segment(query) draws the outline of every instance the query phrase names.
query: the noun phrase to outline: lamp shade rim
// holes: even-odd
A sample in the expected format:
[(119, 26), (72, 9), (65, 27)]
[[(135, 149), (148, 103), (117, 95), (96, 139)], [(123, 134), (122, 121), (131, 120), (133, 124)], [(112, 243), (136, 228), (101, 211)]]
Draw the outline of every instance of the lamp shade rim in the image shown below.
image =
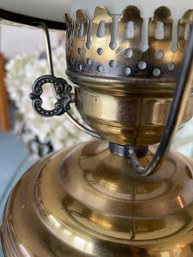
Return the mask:
[(64, 15), (66, 12), (70, 12), (71, 8), (71, 0), (55, 0), (57, 1), (52, 0), (48, 1), (44, 0), (33, 0), (35, 1), (27, 0), (25, 1), (21, 0), (17, 0), (13, 1), (9, 0), (2, 0), (0, 4), (0, 18), (4, 18), (5, 14), (7, 20), (15, 21), (20, 23), (29, 24), (28, 19), (29, 17), (29, 20), (38, 21), (40, 20), (47, 21), (46, 23), (51, 27), (55, 28), (56, 27), (58, 28), (59, 23), (64, 24)]
[(64, 22), (60, 22), (51, 20), (43, 19), (30, 16), (20, 14), (12, 12), (6, 10), (0, 9), (0, 19), (8, 20), (8, 21), (17, 23), (27, 25), (33, 26), (37, 26), (42, 23), (46, 24), (47, 27), (51, 29), (64, 30), (66, 30), (66, 25)]

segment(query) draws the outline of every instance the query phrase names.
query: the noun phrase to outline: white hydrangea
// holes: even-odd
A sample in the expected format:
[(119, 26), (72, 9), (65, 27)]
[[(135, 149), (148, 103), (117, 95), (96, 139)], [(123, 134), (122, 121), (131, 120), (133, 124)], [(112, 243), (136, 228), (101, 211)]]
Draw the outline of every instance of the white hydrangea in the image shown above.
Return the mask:
[[(59, 117), (45, 118), (40, 116), (33, 110), (32, 106), (31, 101), (28, 96), (32, 89), (32, 84), (38, 77), (42, 75), (49, 74), (47, 60), (44, 58), (40, 58), (41, 53), (37, 51), (32, 54), (26, 54), (18, 56), (7, 63), (6, 68), (6, 83), (10, 98), (14, 101), (20, 115), (28, 130), (38, 137), (41, 142), (51, 142), (55, 150), (57, 150), (67, 145), (73, 144), (80, 141), (90, 139), (90, 137), (82, 132), (73, 125), (64, 115)], [(62, 77), (66, 80), (68, 80), (65, 74), (66, 67), (65, 56), (65, 52), (63, 47), (59, 47), (53, 50), (53, 56), (54, 72), (56, 77)], [(45, 105), (49, 108), (53, 105), (53, 98), (54, 94), (46, 85), (44, 88), (44, 97), (43, 97)], [(16, 128), (19, 127), (16, 121)]]

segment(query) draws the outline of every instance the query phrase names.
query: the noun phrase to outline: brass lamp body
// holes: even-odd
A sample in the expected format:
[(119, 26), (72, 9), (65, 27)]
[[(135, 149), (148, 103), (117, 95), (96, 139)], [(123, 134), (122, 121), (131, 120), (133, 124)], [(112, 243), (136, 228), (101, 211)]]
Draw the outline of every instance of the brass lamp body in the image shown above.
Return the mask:
[[(10, 196), (5, 209), (2, 230), (2, 240), (5, 256), (10, 257), (81, 257), (85, 256), (100, 257), (193, 257), (193, 161), (173, 151), (169, 152), (161, 166), (152, 175), (143, 177), (132, 167), (130, 159), (118, 155), (109, 149), (108, 141), (115, 145), (132, 145), (136, 147), (148, 147), (148, 151), (138, 157), (141, 165), (148, 166), (156, 150), (156, 145), (159, 141), (164, 129), (170, 108), (183, 54), (187, 43), (184, 37), (185, 27), (192, 22), (193, 12), (189, 10), (179, 22), (179, 48), (174, 54), (170, 49), (172, 33), (172, 21), (169, 10), (165, 7), (160, 7), (155, 13), (149, 24), (149, 48), (146, 52), (142, 53), (139, 46), (142, 21), (139, 10), (132, 6), (125, 9), (117, 22), (117, 34), (112, 38), (115, 23), (106, 8), (98, 7), (92, 20), (92, 26), (89, 25), (89, 19), (82, 10), (77, 10), (77, 17), (75, 23), (70, 16), (66, 14), (66, 21), (68, 26), (66, 43), (67, 57), (67, 73), (72, 81), (76, 84), (76, 105), (83, 119), (106, 141), (96, 140), (54, 153), (36, 163), (21, 179)], [(193, 102), (191, 91), (181, 123), (183, 124), (192, 117)], [(163, 40), (157, 40), (154, 36), (158, 22), (165, 24), (165, 36)], [(135, 24), (133, 38), (125, 34), (126, 24), (131, 21)]]
[[(151, 256), (166, 256), (173, 257), (178, 256), (189, 257), (193, 255), (192, 245), (193, 241), (193, 181), (192, 176), (193, 162), (176, 153), (170, 153), (158, 172), (151, 176), (142, 178), (131, 168), (129, 160), (115, 155), (109, 151), (107, 142), (98, 141), (82, 144), (72, 149), (64, 150), (36, 163), (24, 176), (14, 190), (8, 201), (4, 216), (3, 229), (3, 243), (5, 251), (5, 256), (11, 257), (38, 256), (54, 257), (113, 256), (120, 257), (136, 256), (140, 257)], [(151, 152), (139, 160), (146, 165), (153, 153)]]

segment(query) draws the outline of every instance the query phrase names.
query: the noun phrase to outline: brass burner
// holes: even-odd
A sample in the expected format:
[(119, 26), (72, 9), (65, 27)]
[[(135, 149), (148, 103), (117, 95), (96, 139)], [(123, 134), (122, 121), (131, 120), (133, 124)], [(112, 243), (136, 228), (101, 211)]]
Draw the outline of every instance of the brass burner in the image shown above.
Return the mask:
[[(193, 10), (187, 11), (179, 22), (178, 27), (178, 48), (174, 53), (171, 48), (172, 43), (173, 21), (170, 15), (170, 10), (166, 7), (161, 7), (156, 10), (153, 17), (149, 21), (149, 28), (148, 32), (149, 44), (149, 48), (145, 51), (141, 50), (140, 45), (142, 38), (141, 34), (143, 21), (140, 15), (140, 11), (134, 6), (129, 6), (122, 13), (119, 18), (111, 16), (108, 10), (103, 7), (97, 7), (92, 20), (89, 19), (82, 9), (77, 11), (76, 21), (66, 14), (67, 30), (66, 48), (67, 62), (67, 73), (72, 81), (77, 85), (76, 93), (77, 95), (77, 108), (85, 121), (104, 139), (115, 143), (142, 146), (158, 143), (162, 134), (170, 108), (184, 53), (186, 46), (187, 28), (193, 20)], [(187, 108), (181, 123), (183, 123), (191, 118), (193, 107), (192, 92), (190, 92), (190, 96), (187, 104)], [(156, 34), (161, 23), (163, 26), (163, 38)]]

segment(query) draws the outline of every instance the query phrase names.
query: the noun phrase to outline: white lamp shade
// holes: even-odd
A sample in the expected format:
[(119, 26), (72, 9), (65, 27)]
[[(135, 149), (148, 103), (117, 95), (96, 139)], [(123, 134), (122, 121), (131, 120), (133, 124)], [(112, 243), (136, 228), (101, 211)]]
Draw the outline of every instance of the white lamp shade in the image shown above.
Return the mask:
[(56, 0), (0, 0), (0, 9), (11, 12), (40, 19), (58, 22), (64, 22), (64, 13), (68, 12), (69, 13), (75, 14), (74, 12), (78, 9), (82, 9), (86, 11), (87, 14), (93, 15), (94, 9), (97, 5), (101, 5), (108, 8), (112, 14), (120, 14), (125, 7), (129, 5), (133, 5), (137, 6), (140, 10), (143, 18), (147, 17), (151, 17), (154, 10), (158, 7), (162, 6), (166, 6), (171, 9), (172, 13), (172, 17), (177, 19), (188, 9), (193, 9), (193, 1), (191, 0), (182, 1), (176, 0), (147, 0), (149, 1), (141, 0), (121, 0), (117, 2), (117, 0)]
[(114, 0), (72, 0), (72, 3), (71, 12), (74, 17), (77, 9), (82, 9), (91, 17), (93, 16), (95, 7), (98, 6), (102, 6), (107, 7), (111, 14), (121, 14), (121, 13), (125, 8), (126, 7), (130, 5), (135, 6), (140, 10), (142, 18), (148, 18), (152, 17), (154, 12), (158, 7), (165, 6), (169, 8), (170, 9), (172, 18), (177, 20), (181, 18), (184, 13), (189, 9), (193, 9), (193, 0), (187, 0), (183, 1), (179, 0), (146, 0), (148, 1), (142, 0), (118, 0), (120, 1)]
[[(10, 12), (23, 15), (46, 20), (57, 22), (64, 22), (64, 13), (69, 12), (70, 12), (71, 8), (71, 0), (0, 0), (0, 9)], [(1, 13), (0, 16), (1, 18)]]

